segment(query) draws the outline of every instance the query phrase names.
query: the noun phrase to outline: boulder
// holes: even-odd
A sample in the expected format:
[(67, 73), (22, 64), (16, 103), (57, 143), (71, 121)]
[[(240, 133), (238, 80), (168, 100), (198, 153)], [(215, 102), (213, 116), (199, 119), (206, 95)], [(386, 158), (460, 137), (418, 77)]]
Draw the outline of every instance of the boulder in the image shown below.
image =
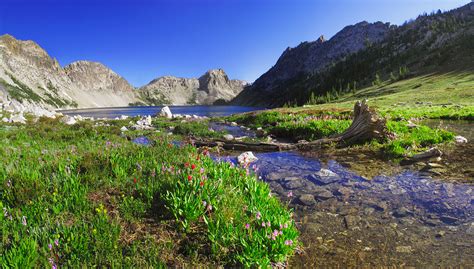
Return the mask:
[(66, 115), (62, 117), (60, 121), (65, 124), (68, 125), (73, 125), (77, 123), (76, 119), (73, 118), (73, 117)]
[(321, 169), (321, 170), (312, 175), (309, 176), (309, 179), (313, 181), (319, 185), (325, 185), (336, 182), (340, 180), (340, 177), (335, 173), (330, 170), (322, 168)]
[(169, 107), (168, 106), (164, 106), (161, 110), (160, 112), (160, 116), (165, 117), (169, 119), (170, 119), (174, 116), (173, 115)]
[(309, 206), (313, 205), (317, 202), (316, 201), (313, 195), (309, 194), (303, 194), (298, 198), (300, 203), (304, 205)]
[(152, 122), (152, 120), (151, 116), (147, 115), (149, 116), (143, 117), (135, 123), (138, 125), (141, 126), (151, 126)]
[(248, 151), (243, 153), (238, 156), (238, 162), (240, 165), (244, 165), (249, 164), (258, 160), (258, 159), (252, 152)]
[(24, 114), (16, 114), (12, 116), (11, 115), (10, 121), (14, 123), (18, 123), (25, 124), (26, 122), (26, 118), (22, 115)]
[(127, 127), (123, 126), (123, 128), (122, 126), (120, 130), (123, 132), (128, 131)]
[(234, 140), (234, 136), (230, 134), (225, 134), (223, 137), (225, 140), (230, 141)]
[(459, 136), (455, 136), (454, 138), (456, 143), (462, 144), (463, 143), (467, 143), (468, 141), (465, 137), (461, 136), (457, 135)]

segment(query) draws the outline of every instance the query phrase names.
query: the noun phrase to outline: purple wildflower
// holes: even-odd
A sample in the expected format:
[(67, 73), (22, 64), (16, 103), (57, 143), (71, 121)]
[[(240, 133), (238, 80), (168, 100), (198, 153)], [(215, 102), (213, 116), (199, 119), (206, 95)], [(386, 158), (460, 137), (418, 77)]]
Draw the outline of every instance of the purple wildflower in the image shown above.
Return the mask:
[(58, 246), (59, 246), (59, 242), (58, 239), (55, 239), (54, 242), (55, 245)]
[(262, 227), (265, 227), (266, 223), (265, 225), (265, 222), (262, 222)]
[(287, 195), (288, 198), (292, 197), (293, 195), (292, 191), (289, 191)]
[(52, 244), (48, 244), (48, 247), (50, 251), (51, 251), (53, 247)]
[(247, 223), (245, 226), (246, 229), (249, 229), (250, 228), (250, 224)]
[(284, 244), (289, 246), (293, 244), (293, 241), (291, 240), (287, 240), (284, 242), (286, 243)]
[(258, 221), (261, 217), (261, 214), (262, 213), (258, 212), (256, 214), (256, 218)]

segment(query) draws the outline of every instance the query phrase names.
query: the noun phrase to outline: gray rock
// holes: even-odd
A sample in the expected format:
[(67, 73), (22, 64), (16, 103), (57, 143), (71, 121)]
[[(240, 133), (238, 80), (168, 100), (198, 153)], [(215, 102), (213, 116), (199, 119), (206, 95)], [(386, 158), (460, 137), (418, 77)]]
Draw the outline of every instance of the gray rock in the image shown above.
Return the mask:
[(230, 134), (227, 134), (223, 135), (223, 137), (225, 140), (230, 141), (234, 140), (234, 136)]
[(160, 111), (160, 116), (165, 117), (169, 119), (173, 118), (173, 115), (169, 107), (168, 106), (164, 106)]
[(396, 248), (396, 252), (401, 253), (411, 253), (413, 250), (411, 246), (397, 246)]
[(316, 193), (315, 196), (317, 199), (322, 200), (326, 200), (334, 197), (333, 193), (327, 190), (324, 190), (324, 191)]
[(249, 164), (258, 160), (258, 159), (252, 152), (248, 151), (249, 152), (245, 152), (239, 155), (237, 159), (240, 165), (244, 165)]
[(413, 212), (412, 212), (405, 207), (401, 207), (399, 208), (393, 212), (393, 215), (398, 218), (401, 218), (413, 215)]
[(468, 141), (465, 137), (461, 136), (457, 135), (459, 136), (455, 136), (454, 138), (456, 143), (462, 144), (463, 143), (467, 143)]
[(320, 185), (325, 185), (333, 183), (339, 181), (341, 178), (335, 173), (327, 169), (322, 168), (321, 170), (309, 176), (309, 179)]
[(355, 227), (360, 222), (361, 218), (358, 216), (348, 215), (344, 217), (344, 224), (347, 229), (351, 229)]
[(468, 226), (467, 230), (466, 228), (466, 233), (470, 235), (474, 235), (474, 222), (471, 222)]
[(24, 114), (16, 114), (12, 116), (11, 115), (10, 121), (14, 123), (18, 123), (25, 124), (26, 122), (26, 118), (22, 115)]
[(74, 119), (74, 118), (67, 115), (66, 115), (62, 117), (60, 121), (67, 125), (73, 125), (77, 123), (76, 119)]
[(283, 183), (284, 187), (287, 189), (293, 190), (294, 189), (298, 189), (304, 187), (305, 185), (302, 180), (298, 180), (299, 179), (295, 180), (285, 180)]
[(120, 130), (123, 132), (128, 131), (127, 127), (123, 126), (122, 126)]
[(303, 194), (298, 197), (300, 198), (298, 198), (301, 204), (308, 206), (314, 205), (316, 202), (316, 201), (313, 195), (309, 194)]

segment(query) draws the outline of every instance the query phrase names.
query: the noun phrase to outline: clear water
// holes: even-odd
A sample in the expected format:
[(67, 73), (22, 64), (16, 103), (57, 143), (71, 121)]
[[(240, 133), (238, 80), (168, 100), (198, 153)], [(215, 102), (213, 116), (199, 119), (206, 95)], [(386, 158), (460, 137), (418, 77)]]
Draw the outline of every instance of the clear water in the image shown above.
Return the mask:
[[(122, 116), (120, 115), (133, 116), (137, 116), (154, 115), (160, 112), (160, 111), (163, 106), (142, 106), (138, 107), (127, 107), (105, 108), (96, 108), (84, 109), (66, 110), (58, 111), (64, 114), (72, 116), (76, 115), (80, 115), (84, 117), (105, 118), (114, 118)], [(261, 110), (263, 108), (236, 106), (170, 106), (170, 109), (173, 114), (184, 114), (201, 116), (214, 117), (226, 116), (239, 113)]]

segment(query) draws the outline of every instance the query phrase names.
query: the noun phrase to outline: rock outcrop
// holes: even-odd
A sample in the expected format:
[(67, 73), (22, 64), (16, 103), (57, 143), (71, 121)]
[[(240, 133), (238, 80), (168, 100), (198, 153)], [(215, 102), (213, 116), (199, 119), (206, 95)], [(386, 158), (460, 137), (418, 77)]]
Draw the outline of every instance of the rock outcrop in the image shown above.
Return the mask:
[(211, 105), (217, 102), (225, 103), (229, 101), (242, 91), (246, 83), (239, 80), (230, 80), (223, 69), (215, 69), (207, 72), (199, 78), (181, 78), (170, 76), (161, 77), (154, 80), (139, 89), (140, 94), (142, 98), (146, 103), (159, 105), (160, 104), (170, 104), (177, 105), (190, 104)]

